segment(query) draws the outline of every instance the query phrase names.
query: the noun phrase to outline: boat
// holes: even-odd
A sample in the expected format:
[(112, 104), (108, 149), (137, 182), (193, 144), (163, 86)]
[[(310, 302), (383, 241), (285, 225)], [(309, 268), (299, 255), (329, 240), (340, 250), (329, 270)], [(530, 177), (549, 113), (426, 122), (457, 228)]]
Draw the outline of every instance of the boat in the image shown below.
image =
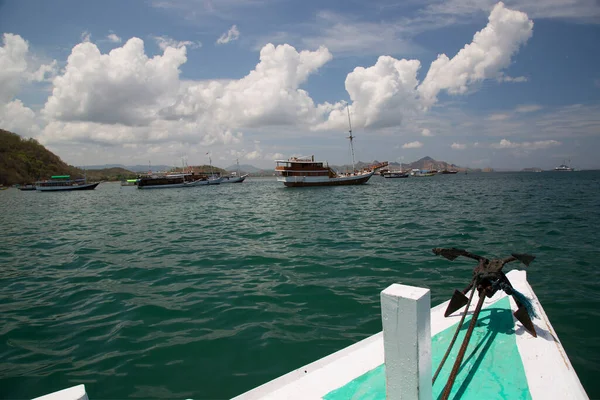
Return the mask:
[(0, 190), (6, 190), (9, 188), (7, 186), (1, 185), (0, 186)]
[(384, 178), (407, 178), (410, 176), (408, 172), (398, 171), (386, 171), (381, 174)]
[(36, 188), (35, 184), (24, 184), (19, 186), (18, 189), (22, 191), (35, 191), (36, 189)]
[[(563, 399), (584, 400), (588, 397), (543, 307), (527, 280), (525, 270), (514, 269), (504, 275), (503, 285), (498, 285), (495, 292), (487, 292), (496, 285), (488, 280), (488, 286), (472, 285), (442, 304), (431, 308), (431, 291), (426, 288), (396, 284), (392, 284), (380, 293), (382, 331), (340, 350), (239, 395), (234, 400), (280, 399), (293, 400), (318, 399), (330, 400), (353, 399), (412, 399), (476, 398), (489, 399), (530, 399), (534, 400)], [(84, 385), (79, 385), (33, 400), (88, 400)], [(505, 260), (492, 260), (488, 266), (495, 267), (495, 263), (519, 259), (528, 265), (532, 256), (514, 254)], [(470, 299), (457, 303), (455, 299), (470, 293)], [(442, 251), (457, 249), (433, 249)]]
[(449, 170), (445, 169), (438, 173), (443, 174), (456, 174), (459, 172), (456, 170)]
[(411, 175), (415, 177), (430, 177), (435, 175), (436, 174), (428, 170), (413, 169), (411, 172)]
[(136, 186), (139, 179), (129, 179), (121, 181), (121, 186)]
[(236, 172), (232, 172), (229, 176), (226, 176), (222, 177), (222, 179), (220, 183), (242, 183), (248, 176), (248, 174), (241, 175), (240, 173), (239, 164), (239, 160), (236, 160), (237, 166), (237, 170)]
[(573, 172), (574, 170), (575, 169), (566, 164), (568, 163), (564, 163), (554, 168), (554, 171), (561, 172)]
[(70, 175), (57, 175), (55, 176), (51, 176), (50, 180), (40, 181), (35, 184), (37, 191), (46, 192), (67, 191), (90, 190), (94, 190), (98, 186), (100, 182), (87, 183), (86, 178), (71, 180)]
[(144, 177), (140, 178), (137, 185), (138, 189), (155, 189), (176, 188), (180, 188), (185, 186), (185, 179), (183, 174), (178, 175), (170, 175), (154, 176)]
[(367, 168), (359, 171), (355, 168), (355, 164), (352, 131), (350, 118), (349, 107), (347, 107), (349, 126), (349, 137), (352, 156), (352, 172), (344, 173), (339, 173), (335, 171), (323, 162), (314, 161), (314, 155), (306, 157), (292, 157), (287, 160), (276, 160), (276, 166), (275, 171), (277, 175), (277, 181), (281, 182), (287, 187), (302, 187), (325, 186), (352, 185), (365, 184), (374, 174), (376, 170)]

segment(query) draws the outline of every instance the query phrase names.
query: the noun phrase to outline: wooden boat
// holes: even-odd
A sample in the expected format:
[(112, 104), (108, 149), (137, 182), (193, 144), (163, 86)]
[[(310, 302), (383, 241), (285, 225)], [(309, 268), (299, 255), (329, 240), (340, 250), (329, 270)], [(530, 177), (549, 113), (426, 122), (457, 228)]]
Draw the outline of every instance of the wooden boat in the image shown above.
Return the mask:
[(436, 174), (428, 170), (424, 170), (414, 169), (411, 171), (411, 175), (415, 177), (428, 177), (435, 176)]
[(456, 174), (459, 172), (456, 170), (449, 170), (445, 169), (440, 172), (442, 174)]
[(365, 184), (373, 175), (375, 171), (356, 171), (352, 173), (338, 173), (322, 162), (314, 162), (314, 156), (309, 157), (293, 157), (288, 160), (276, 160), (276, 166), (277, 180), (288, 187), (324, 186)]
[[(393, 284), (381, 293), (383, 331), (339, 351), (273, 380), (234, 398), (238, 400), (271, 399), (382, 399), (391, 398), (424, 399), (439, 398), (452, 366), (451, 359), (458, 351), (458, 342), (433, 386), (432, 370), (438, 367), (463, 312), (457, 312), (446, 318), (444, 314), (449, 302), (443, 303), (429, 310), (430, 296), (428, 289)], [(538, 317), (533, 320), (538, 337), (533, 337), (512, 315), (517, 309), (515, 301), (501, 291), (483, 301), (483, 307), (468, 346), (464, 363), (458, 373), (450, 398), (497, 399), (584, 399), (588, 398), (546, 314), (528, 282), (524, 271), (513, 270), (506, 274), (515, 289), (529, 298)], [(477, 290), (467, 314), (471, 315), (479, 298)], [(404, 396), (393, 396), (400, 391)], [(468, 316), (463, 326), (469, 324)]]
[(407, 178), (410, 176), (408, 172), (398, 171), (385, 171), (387, 172), (383, 172), (382, 175), (385, 178)]
[(43, 192), (70, 191), (89, 190), (93, 190), (97, 187), (100, 182), (87, 183), (86, 178), (80, 179), (71, 180), (69, 175), (59, 175), (57, 176), (52, 176), (50, 180), (36, 182), (36, 190)]
[(338, 185), (356, 185), (366, 183), (375, 173), (375, 169), (364, 169), (360, 171), (356, 170), (355, 166), (352, 129), (351, 126), (349, 107), (347, 107), (349, 126), (349, 137), (352, 156), (352, 172), (348, 173), (339, 173), (335, 171), (323, 162), (315, 162), (314, 155), (309, 157), (293, 157), (287, 160), (276, 160), (276, 166), (275, 171), (277, 175), (277, 181), (281, 182), (287, 187), (335, 186)]

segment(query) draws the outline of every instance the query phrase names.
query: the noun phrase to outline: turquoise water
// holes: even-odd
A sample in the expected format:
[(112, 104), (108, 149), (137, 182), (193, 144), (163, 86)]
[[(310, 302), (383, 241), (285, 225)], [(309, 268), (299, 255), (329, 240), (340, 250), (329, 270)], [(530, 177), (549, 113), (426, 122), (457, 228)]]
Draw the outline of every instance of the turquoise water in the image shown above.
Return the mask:
[(600, 399), (600, 343), (596, 340), (600, 317), (600, 253), (598, 246), (600, 219), (600, 172), (569, 173), (505, 173), (438, 176), (430, 178), (387, 180), (376, 176), (366, 186), (288, 189), (269, 179), (254, 179), (238, 185), (147, 191), (105, 183), (94, 191), (74, 193), (0, 192), (0, 398), (30, 398), (84, 382), (91, 399), (146, 398), (221, 399), (231, 397), (380, 331), (379, 292), (393, 282), (431, 287), (433, 305), (448, 299), (455, 287), (462, 288), (469, 279), (473, 264), (466, 260), (447, 261), (430, 253), (434, 246), (458, 246), (490, 256), (504, 256), (511, 252), (530, 252), (538, 257), (529, 269), (529, 280), (539, 297), (590, 397)]

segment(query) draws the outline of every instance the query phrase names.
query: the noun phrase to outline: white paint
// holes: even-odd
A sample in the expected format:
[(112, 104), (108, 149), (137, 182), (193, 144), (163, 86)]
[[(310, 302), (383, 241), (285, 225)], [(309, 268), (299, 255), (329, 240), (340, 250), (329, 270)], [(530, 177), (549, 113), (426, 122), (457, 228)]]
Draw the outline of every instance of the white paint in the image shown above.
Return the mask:
[(89, 400), (85, 390), (85, 386), (82, 384), (77, 386), (76, 386), (59, 391), (55, 392), (33, 399), (34, 400)]
[(397, 284), (393, 284), (381, 292), (381, 302), (386, 378), (386, 397), (390, 400), (428, 400), (432, 398), (431, 343), (430, 314), (430, 291), (427, 289)]

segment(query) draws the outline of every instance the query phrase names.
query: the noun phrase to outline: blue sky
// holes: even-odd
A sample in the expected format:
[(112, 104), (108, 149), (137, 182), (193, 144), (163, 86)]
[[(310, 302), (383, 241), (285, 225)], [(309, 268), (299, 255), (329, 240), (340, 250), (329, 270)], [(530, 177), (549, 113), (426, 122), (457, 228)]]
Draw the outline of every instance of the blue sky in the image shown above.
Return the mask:
[(366, 1), (206, 0), (88, 1), (0, 0), (0, 33), (4, 34), (0, 57), (0, 127), (41, 141), (70, 164), (176, 164), (185, 156), (190, 164), (207, 163), (207, 151), (218, 166), (229, 166), (239, 157), (240, 161), (268, 169), (276, 158), (310, 154), (338, 165), (349, 161), (344, 104), (350, 103), (359, 160), (413, 161), (426, 155), (469, 167), (512, 169), (528, 167), (552, 168), (567, 159), (578, 168), (600, 168), (600, 53), (600, 4), (587, 0), (575, 0), (567, 4), (557, 0), (496, 2), (484, 0)]

